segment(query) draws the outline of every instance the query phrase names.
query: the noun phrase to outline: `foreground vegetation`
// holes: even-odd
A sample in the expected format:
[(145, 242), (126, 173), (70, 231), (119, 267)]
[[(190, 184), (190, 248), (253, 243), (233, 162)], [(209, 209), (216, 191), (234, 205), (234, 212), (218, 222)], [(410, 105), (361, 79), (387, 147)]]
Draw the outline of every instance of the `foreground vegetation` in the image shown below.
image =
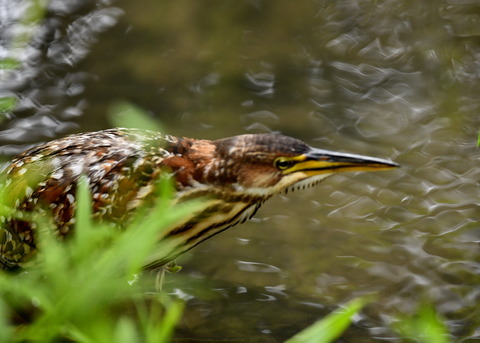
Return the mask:
[(121, 232), (113, 227), (91, 222), (90, 201), (87, 185), (84, 181), (79, 189), (76, 233), (65, 242), (57, 241), (44, 218), (38, 218), (44, 229), (38, 231), (39, 254), (23, 270), (16, 274), (0, 272), (0, 342), (36, 341), (41, 342), (56, 341), (60, 338), (81, 342), (162, 342), (168, 340), (181, 313), (183, 304), (163, 294), (144, 294), (136, 281), (146, 258), (159, 248), (156, 238), (160, 230), (192, 210), (193, 203), (171, 207), (168, 203), (171, 190), (168, 183), (163, 183), (159, 190), (159, 202), (156, 208), (138, 215), (127, 230)]

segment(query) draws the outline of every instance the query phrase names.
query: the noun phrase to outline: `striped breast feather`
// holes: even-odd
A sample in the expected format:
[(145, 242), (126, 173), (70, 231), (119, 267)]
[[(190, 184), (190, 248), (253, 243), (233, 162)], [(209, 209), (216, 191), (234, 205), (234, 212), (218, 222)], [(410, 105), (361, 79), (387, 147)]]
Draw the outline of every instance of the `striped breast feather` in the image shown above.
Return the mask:
[(154, 255), (150, 257), (146, 267), (148, 269), (156, 268), (165, 264), (194, 247), (205, 240), (231, 227), (244, 222), (254, 216), (261, 204), (260, 202), (253, 203), (249, 202), (237, 202), (220, 205), (225, 209), (219, 212), (220, 200), (213, 200), (205, 202), (201, 209), (194, 213), (181, 224), (169, 230), (166, 230), (162, 240), (162, 248)]

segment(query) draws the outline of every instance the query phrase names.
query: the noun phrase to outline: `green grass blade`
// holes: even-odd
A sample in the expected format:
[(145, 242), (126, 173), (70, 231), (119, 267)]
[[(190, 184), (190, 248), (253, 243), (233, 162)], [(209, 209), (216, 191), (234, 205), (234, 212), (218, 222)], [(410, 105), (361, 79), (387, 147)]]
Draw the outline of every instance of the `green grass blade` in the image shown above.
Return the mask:
[(162, 132), (162, 128), (158, 121), (153, 119), (149, 117), (145, 110), (128, 102), (122, 101), (113, 104), (110, 108), (109, 112), (109, 116), (110, 120), (114, 126), (118, 127), (129, 128), (134, 128), (150, 130)]
[[(78, 185), (77, 192), (76, 226), (74, 234), (63, 241), (59, 241), (53, 223), (46, 217), (35, 218), (39, 228), (37, 234), (39, 251), (34, 264), (29, 265), (28, 272), (17, 275), (0, 273), (0, 288), (8, 301), (0, 304), (0, 342), (40, 341), (45, 342), (63, 340), (82, 342), (164, 342), (170, 337), (182, 312), (183, 305), (159, 299), (154, 303), (156, 310), (149, 310), (143, 321), (149, 325), (141, 324), (135, 316), (143, 317), (140, 312), (133, 314), (126, 312), (118, 313), (118, 309), (126, 307), (144, 296), (141, 288), (129, 282), (133, 277), (132, 273), (140, 273), (147, 257), (154, 253), (162, 255), (162, 247), (157, 238), (163, 227), (194, 210), (189, 203), (172, 206), (171, 200), (172, 184), (166, 183), (161, 185), (155, 207), (142, 210), (136, 221), (123, 230), (91, 220), (92, 205), (87, 182), (84, 178)], [(22, 325), (21, 330), (2, 318), (7, 318), (19, 308), (29, 308), (35, 303), (34, 315), (29, 322)], [(0, 191), (0, 198), (7, 196), (5, 192)]]
[[(11, 326), (10, 326), (8, 322), (7, 307), (0, 298), (0, 342), (9, 342), (13, 341), (13, 330)], [(5, 275), (1, 274), (0, 274), (0, 278), (1, 278)]]
[(392, 327), (405, 338), (411, 338), (421, 343), (450, 343), (450, 341), (447, 327), (441, 319), (432, 305), (428, 304), (421, 304), (417, 314), (413, 316), (402, 318)]
[[(18, 102), (17, 98), (13, 97), (1, 97), (0, 100), (0, 123), (4, 122), (3, 121), (8, 119), (8, 112), (12, 111), (16, 106)], [(1, 73), (1, 69), (0, 67), (0, 71)]]
[[(7, 58), (0, 59), (0, 71), (6, 71), (19, 68), (21, 65), (21, 63), (16, 59), (7, 57)], [(0, 98), (0, 99), (4, 99), (2, 98)]]
[(76, 234), (78, 239), (89, 239), (83, 236), (87, 236), (93, 225), (92, 218), (92, 202), (91, 195), (89, 190), (88, 181), (87, 177), (81, 177), (77, 185), (76, 202), (77, 200), (76, 219)]
[(148, 306), (146, 301), (142, 302), (137, 302), (137, 311), (139, 314), (139, 320), (145, 335), (145, 343), (169, 342), (173, 334), (175, 327), (180, 320), (183, 313), (184, 303), (176, 299), (174, 300), (164, 294), (155, 294), (153, 297), (148, 299)]
[(170, 341), (172, 335), (176, 325), (181, 319), (183, 312), (184, 304), (180, 302), (176, 301), (170, 304), (167, 311), (164, 315), (160, 326), (153, 322), (149, 325), (150, 330), (146, 331), (151, 334), (150, 335), (149, 343), (164, 342)]
[(122, 317), (117, 323), (114, 334), (114, 342), (119, 343), (135, 343), (140, 342), (136, 326), (132, 319), (128, 317)]
[(300, 332), (290, 339), (285, 342), (288, 343), (327, 343), (332, 342), (336, 339), (341, 336), (351, 323), (352, 317), (359, 312), (366, 302), (365, 298), (359, 298), (353, 300), (330, 314), (326, 317)]
[(12, 110), (16, 105), (18, 101), (16, 97), (8, 96), (6, 97), (1, 97), (0, 100), (0, 113), (4, 113)]

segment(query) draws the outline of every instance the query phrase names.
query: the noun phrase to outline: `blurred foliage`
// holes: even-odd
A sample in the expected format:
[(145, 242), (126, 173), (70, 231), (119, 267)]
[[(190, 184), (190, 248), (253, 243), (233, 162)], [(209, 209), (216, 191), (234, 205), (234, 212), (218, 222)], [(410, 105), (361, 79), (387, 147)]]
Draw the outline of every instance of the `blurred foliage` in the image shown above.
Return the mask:
[(447, 343), (451, 342), (448, 334), (448, 330), (445, 324), (438, 314), (434, 307), (429, 303), (425, 302), (420, 304), (416, 314), (413, 316), (399, 318), (397, 322), (392, 325), (395, 330), (400, 333), (403, 337), (415, 340), (416, 342), (427, 343)]
[[(401, 316), (392, 324), (392, 328), (399, 333), (402, 338), (409, 339), (421, 343), (450, 343), (447, 327), (441, 319), (433, 306), (428, 302), (424, 302), (419, 307), (415, 315), (409, 317)], [(328, 343), (333, 342), (343, 334), (350, 325), (353, 318), (368, 302), (368, 298), (358, 298), (353, 300), (294, 336), (285, 343)]]
[(47, 8), (51, 0), (29, 0), (28, 5), (25, 10), (22, 17), (18, 23), (27, 29), (19, 30), (19, 33), (13, 37), (13, 45), (18, 48), (25, 48), (29, 43), (35, 30), (44, 18), (47, 12)]
[(0, 100), (0, 115), (2, 115), (2, 117), (5, 113), (10, 111), (14, 109), (18, 101), (17, 98), (16, 98), (12, 96), (7, 96), (5, 97), (1, 97)]
[[(48, 4), (50, 0), (30, 0), (24, 11), (21, 19), (16, 23), (13, 24), (19, 27), (15, 30), (10, 31), (15, 33), (10, 39), (8, 48), (10, 52), (11, 56), (0, 59), (0, 82), (2, 82), (9, 77), (11, 71), (21, 69), (22, 63), (15, 55), (15, 50), (24, 51), (27, 47), (35, 30), (38, 26), (39, 22), (44, 18)], [(14, 109), (18, 103), (18, 99), (14, 96), (7, 95), (7, 96), (2, 95), (0, 98), (0, 120), (3, 120), (6, 114)]]
[(136, 128), (148, 130), (152, 130), (162, 132), (162, 127), (157, 119), (153, 119), (147, 114), (145, 110), (135, 105), (125, 101), (118, 101), (111, 105), (108, 114), (110, 121), (113, 125), (117, 127), (130, 128)]
[(0, 61), (0, 71), (5, 71), (18, 68), (22, 65), (21, 64), (17, 59), (11, 58), (5, 58), (1, 60)]
[(162, 247), (156, 240), (160, 230), (193, 210), (194, 204), (184, 204), (173, 207), (169, 205), (172, 190), (170, 183), (164, 182), (160, 184), (158, 206), (147, 212), (142, 210), (125, 232), (91, 221), (91, 201), (86, 181), (80, 183), (77, 196), (78, 204), (75, 235), (62, 243), (54, 236), (54, 232), (46, 219), (37, 217), (36, 221), (42, 229), (38, 231), (38, 243), (39, 251), (35, 259), (28, 263), (24, 270), (16, 274), (0, 272), (0, 337), (2, 342), (51, 342), (65, 339), (81, 342), (158, 342), (168, 340), (182, 312), (183, 304), (163, 294), (144, 294), (137, 279), (148, 256)]
[(285, 342), (288, 343), (329, 343), (340, 337), (344, 331), (348, 328), (354, 315), (358, 313), (365, 304), (366, 300), (362, 298), (358, 298), (341, 307), (326, 317), (302, 331), (290, 339)]

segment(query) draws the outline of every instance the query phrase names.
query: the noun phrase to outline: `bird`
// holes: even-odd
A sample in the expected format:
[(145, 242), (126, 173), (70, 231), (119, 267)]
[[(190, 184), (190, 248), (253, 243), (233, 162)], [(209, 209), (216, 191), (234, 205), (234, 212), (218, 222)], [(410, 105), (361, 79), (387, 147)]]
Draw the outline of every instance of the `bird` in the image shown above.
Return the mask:
[[(33, 147), (13, 159), (2, 173), (2, 187), (10, 194), (12, 208), (23, 213), (42, 211), (47, 212), (53, 217), (55, 234), (62, 239), (71, 235), (75, 230), (76, 188), (81, 177), (87, 178), (92, 200), (93, 219), (123, 226), (138, 208), (155, 200), (157, 185), (164, 176), (172, 177), (174, 190), (172, 197), (177, 203), (193, 199), (203, 199), (200, 209), (172, 227), (162, 231), (159, 241), (170, 241), (169, 249), (145, 265), (146, 269), (162, 267), (205, 240), (252, 217), (263, 203), (275, 194), (313, 186), (333, 174), (350, 171), (375, 171), (395, 168), (399, 165), (389, 160), (354, 154), (330, 151), (312, 147), (300, 140), (277, 133), (245, 134), (216, 140), (196, 139), (169, 135), (153, 131), (138, 129), (115, 128), (100, 131), (74, 134)], [(37, 248), (35, 237), (36, 224), (23, 217), (0, 216), (0, 269), (16, 269), (35, 255)]]

